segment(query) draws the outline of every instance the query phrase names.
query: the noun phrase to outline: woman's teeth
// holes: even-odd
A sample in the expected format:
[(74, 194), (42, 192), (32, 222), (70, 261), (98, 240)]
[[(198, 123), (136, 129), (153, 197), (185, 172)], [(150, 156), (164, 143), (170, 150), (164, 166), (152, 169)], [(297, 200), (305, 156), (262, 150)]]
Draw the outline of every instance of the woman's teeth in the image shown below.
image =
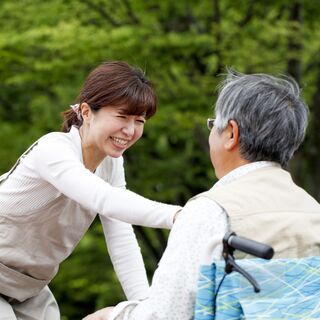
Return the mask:
[(116, 142), (116, 143), (121, 145), (124, 146), (128, 144), (128, 141), (126, 140), (114, 137), (111, 137), (112, 140)]

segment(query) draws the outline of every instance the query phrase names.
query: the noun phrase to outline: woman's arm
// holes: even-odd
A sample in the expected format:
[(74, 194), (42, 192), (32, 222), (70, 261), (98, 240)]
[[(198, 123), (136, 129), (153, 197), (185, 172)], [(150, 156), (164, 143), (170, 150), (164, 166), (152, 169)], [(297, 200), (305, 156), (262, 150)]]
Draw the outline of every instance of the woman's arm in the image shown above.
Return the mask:
[(175, 213), (181, 208), (178, 206), (168, 205), (147, 199), (130, 191), (119, 188), (113, 187), (102, 179), (86, 169), (76, 153), (67, 141), (59, 138), (55, 138), (38, 144), (33, 151), (38, 172), (41, 178), (53, 185), (59, 191), (69, 198), (77, 202), (84, 207), (99, 213), (104, 216), (120, 220), (132, 224), (152, 227), (171, 228)]
[[(116, 273), (128, 300), (137, 300), (146, 298), (148, 295), (149, 286), (146, 274), (144, 263), (142, 258), (141, 251), (134, 233), (133, 227), (129, 224), (103, 216), (100, 216), (110, 257)], [(113, 158), (106, 158), (97, 169), (96, 174), (115, 187), (125, 189), (126, 185), (124, 168), (123, 163), (123, 157), (115, 159)]]
[(128, 300), (137, 300), (144, 299), (148, 297), (149, 286), (143, 261), (140, 248), (137, 242), (132, 226), (126, 223), (101, 216), (100, 218), (103, 226), (105, 236), (109, 254), (118, 278)]
[[(167, 248), (154, 275), (150, 291), (149, 298), (142, 301), (131, 301), (123, 302), (116, 306), (110, 314), (111, 309), (104, 309), (85, 318), (87, 320), (158, 320), (167, 319), (184, 320), (192, 318), (194, 310), (196, 292), (200, 266), (203, 261), (213, 261), (221, 258), (222, 242), (222, 238), (227, 229), (227, 225), (226, 216), (222, 208), (210, 199), (203, 198), (199, 198), (188, 203), (181, 213), (170, 234)], [(104, 315), (105, 310), (109, 315)]]

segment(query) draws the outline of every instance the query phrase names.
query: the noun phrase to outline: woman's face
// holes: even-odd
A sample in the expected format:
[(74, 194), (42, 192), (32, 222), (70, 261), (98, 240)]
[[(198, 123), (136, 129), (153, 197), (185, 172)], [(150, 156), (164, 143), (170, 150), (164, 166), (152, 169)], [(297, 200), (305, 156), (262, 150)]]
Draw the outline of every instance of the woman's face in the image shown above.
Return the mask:
[(85, 146), (95, 152), (100, 157), (110, 156), (115, 158), (119, 157), (142, 136), (145, 122), (146, 121), (144, 116), (130, 115), (125, 114), (125, 108), (117, 107), (104, 107), (94, 113), (89, 109), (90, 116), (86, 119), (84, 117), (84, 123), (86, 127), (83, 139)]

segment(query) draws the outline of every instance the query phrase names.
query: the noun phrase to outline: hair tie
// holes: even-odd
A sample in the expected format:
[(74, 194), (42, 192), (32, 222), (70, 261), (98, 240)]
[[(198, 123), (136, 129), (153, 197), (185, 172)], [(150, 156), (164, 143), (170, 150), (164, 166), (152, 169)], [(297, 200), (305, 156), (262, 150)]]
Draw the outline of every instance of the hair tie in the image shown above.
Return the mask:
[(78, 120), (81, 120), (80, 109), (80, 104), (74, 104), (70, 105), (70, 108), (76, 113)]

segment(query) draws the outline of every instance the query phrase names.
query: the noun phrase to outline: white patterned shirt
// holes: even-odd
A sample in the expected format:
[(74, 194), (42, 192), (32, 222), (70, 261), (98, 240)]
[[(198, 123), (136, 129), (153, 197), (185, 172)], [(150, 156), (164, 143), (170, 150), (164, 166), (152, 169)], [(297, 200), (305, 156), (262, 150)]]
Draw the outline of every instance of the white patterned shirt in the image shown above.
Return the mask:
[[(187, 320), (192, 319), (193, 315), (199, 270), (201, 264), (207, 264), (221, 259), (222, 245), (222, 239), (228, 228), (227, 217), (225, 212), (217, 203), (210, 199), (205, 197), (199, 197), (187, 203), (181, 212), (170, 233), (168, 245), (156, 271), (155, 271), (150, 292), (149, 298), (142, 301), (129, 301), (118, 304), (113, 311), (109, 320)], [(262, 161), (244, 165), (230, 172), (217, 182), (214, 187), (226, 184), (253, 170), (263, 167), (277, 165), (274, 163)]]

